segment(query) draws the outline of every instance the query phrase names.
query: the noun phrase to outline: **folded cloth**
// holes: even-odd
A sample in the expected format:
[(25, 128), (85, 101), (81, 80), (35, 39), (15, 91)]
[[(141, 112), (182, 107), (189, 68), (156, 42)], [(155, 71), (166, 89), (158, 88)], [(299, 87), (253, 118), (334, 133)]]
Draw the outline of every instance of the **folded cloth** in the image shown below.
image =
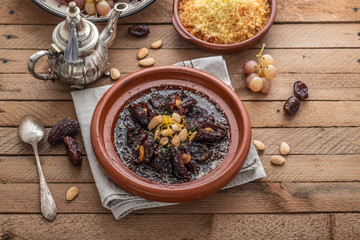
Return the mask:
[[(104, 207), (111, 210), (115, 218), (119, 219), (123, 217), (134, 210), (171, 205), (177, 203), (164, 203), (147, 200), (133, 195), (123, 190), (109, 179), (100, 166), (94, 154), (90, 137), (90, 128), (92, 116), (95, 108), (98, 102), (103, 95), (112, 85), (75, 91), (71, 92), (74, 103), (77, 116), (79, 121), (83, 140), (91, 170)], [(246, 162), (239, 173), (224, 189), (246, 183), (266, 176), (265, 172), (255, 148), (252, 143)], [(226, 64), (221, 56), (203, 58), (187, 61), (174, 64), (196, 68), (207, 72), (223, 81), (231, 87), (230, 79), (227, 71)]]

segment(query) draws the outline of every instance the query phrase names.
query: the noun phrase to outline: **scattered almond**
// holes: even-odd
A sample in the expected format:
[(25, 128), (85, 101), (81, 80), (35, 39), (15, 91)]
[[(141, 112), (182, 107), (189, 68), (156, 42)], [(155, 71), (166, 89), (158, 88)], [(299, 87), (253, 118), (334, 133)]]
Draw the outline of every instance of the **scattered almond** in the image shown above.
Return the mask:
[(66, 195), (66, 200), (70, 201), (72, 200), (78, 195), (79, 191), (78, 187), (74, 186), (74, 187), (69, 188)]
[(181, 142), (185, 142), (188, 134), (188, 132), (186, 128), (184, 128), (178, 135), (180, 139)]
[(184, 164), (188, 164), (190, 162), (191, 158), (191, 156), (187, 154), (186, 155), (185, 153), (181, 155), (181, 158)]
[(110, 71), (110, 78), (113, 80), (118, 80), (120, 77), (120, 72), (119, 70), (115, 68), (111, 68)]
[(180, 146), (180, 139), (178, 135), (175, 135), (172, 140), (171, 144), (173, 145), (171, 146), (178, 147)]
[(151, 44), (151, 48), (156, 49), (160, 48), (162, 46), (163, 42), (162, 40), (158, 40), (156, 41)]
[(253, 143), (257, 149), (261, 151), (265, 150), (265, 146), (262, 142), (257, 140), (253, 140)]
[(285, 155), (289, 154), (290, 150), (290, 147), (287, 143), (283, 142), (280, 144), (280, 153), (283, 155)]
[(162, 119), (163, 119), (162, 115), (158, 115), (154, 117), (153, 117), (149, 123), (148, 126), (148, 128), (150, 131), (154, 129), (160, 124), (162, 123)]
[(140, 59), (139, 64), (144, 67), (148, 67), (154, 65), (155, 63), (155, 59), (153, 58), (146, 58), (141, 60)]
[(139, 158), (140, 162), (143, 162), (145, 154), (144, 147), (142, 146), (140, 146), (139, 151)]
[(177, 113), (173, 113), (172, 116), (172, 120), (175, 122), (180, 124), (181, 122), (181, 116)]
[(166, 146), (169, 142), (169, 138), (167, 137), (163, 137), (161, 138), (159, 143), (161, 144), (159, 145)]
[(195, 138), (197, 134), (197, 131), (195, 131), (190, 135), (189, 140), (189, 142), (193, 141)]
[(144, 58), (148, 55), (149, 51), (150, 50), (146, 48), (142, 48), (138, 50), (137, 56), (139, 59), (143, 59)]
[(277, 155), (275, 155), (270, 158), (271, 163), (276, 165), (280, 165), (284, 164), (286, 160), (285, 159), (284, 157)]
[(214, 132), (214, 130), (212, 128), (208, 127), (207, 126), (204, 130), (208, 132)]

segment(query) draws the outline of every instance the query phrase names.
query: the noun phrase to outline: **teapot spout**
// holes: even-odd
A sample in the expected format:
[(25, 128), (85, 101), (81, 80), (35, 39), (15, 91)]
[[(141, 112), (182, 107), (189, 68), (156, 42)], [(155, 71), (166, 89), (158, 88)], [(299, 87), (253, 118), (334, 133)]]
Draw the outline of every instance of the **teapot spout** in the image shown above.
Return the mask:
[(119, 17), (128, 7), (129, 6), (125, 3), (119, 3), (115, 4), (114, 8), (109, 17), (108, 22), (104, 29), (102, 31), (99, 37), (106, 43), (107, 47), (110, 47), (114, 40), (116, 35), (117, 24)]

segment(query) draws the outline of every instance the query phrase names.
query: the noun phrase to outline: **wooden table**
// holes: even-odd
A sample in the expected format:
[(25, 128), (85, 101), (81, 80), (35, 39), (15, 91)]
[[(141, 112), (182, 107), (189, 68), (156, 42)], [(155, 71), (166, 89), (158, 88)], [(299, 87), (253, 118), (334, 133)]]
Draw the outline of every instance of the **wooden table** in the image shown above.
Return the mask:
[[(252, 122), (254, 139), (260, 140), (268, 147), (260, 156), (268, 177), (264, 179), (223, 191), (201, 200), (169, 207), (137, 211), (118, 221), (102, 205), (86, 157), (81, 168), (73, 167), (67, 159), (63, 145), (52, 147), (44, 140), (39, 146), (44, 172), (58, 207), (58, 214), (54, 222), (47, 222), (40, 213), (38, 175), (31, 147), (20, 142), (17, 127), (22, 116), (28, 113), (36, 114), (44, 123), (47, 131), (59, 120), (66, 117), (76, 117), (68, 85), (57, 82), (42, 82), (31, 77), (27, 70), (27, 62), (30, 55), (39, 50), (49, 48), (53, 28), (62, 20), (42, 10), (29, 0), (24, 1), (2, 0), (0, 6), (2, 14), (0, 21), (0, 172), (0, 239), (7, 239), (242, 239), (360, 239), (360, 30), (360, 2), (356, 0), (278, 0), (278, 11), (276, 22), (264, 39), (267, 52), (275, 58), (279, 72), (268, 95), (254, 94), (244, 87), (242, 64), (248, 59), (253, 59), (262, 45), (240, 53), (224, 55), (233, 85), (247, 107)], [(179, 61), (215, 55), (198, 49), (178, 36), (171, 24), (172, 0), (159, 0), (141, 13), (119, 21), (118, 35), (109, 53), (111, 64), (122, 72), (122, 76), (140, 69), (136, 56), (137, 49), (148, 46), (153, 41), (163, 38), (164, 44), (160, 50), (150, 50), (150, 55), (156, 59), (156, 65), (169, 65)], [(309, 85), (310, 99), (304, 102), (295, 117), (285, 117), (282, 108), (285, 100), (292, 95), (292, 84), (300, 79)], [(285, 166), (277, 167), (270, 164), (270, 156), (279, 153), (279, 145), (283, 140), (292, 147)], [(144, 23), (150, 25), (151, 33), (146, 39), (135, 39), (127, 34), (128, 25), (135, 23)], [(80, 192), (76, 199), (71, 202), (65, 200), (66, 190), (72, 186), (79, 186)], [(110, 84), (111, 80), (104, 78), (91, 86)], [(77, 137), (83, 147), (80, 133)]]

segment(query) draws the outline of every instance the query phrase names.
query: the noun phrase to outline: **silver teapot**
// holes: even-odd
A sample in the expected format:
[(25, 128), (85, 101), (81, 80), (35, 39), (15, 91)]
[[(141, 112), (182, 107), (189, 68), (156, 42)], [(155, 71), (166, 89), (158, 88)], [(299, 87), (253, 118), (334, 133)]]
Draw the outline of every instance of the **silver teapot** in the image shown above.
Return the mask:
[[(52, 39), (53, 43), (47, 51), (39, 51), (31, 56), (28, 63), (28, 69), (31, 75), (40, 80), (59, 80), (70, 83), (72, 87), (81, 89), (85, 85), (93, 82), (100, 78), (109, 66), (108, 59), (108, 47), (112, 44), (116, 34), (117, 22), (121, 13), (129, 7), (126, 3), (117, 3), (112, 11), (107, 24), (100, 34), (96, 26), (91, 22), (83, 18), (80, 14), (80, 10), (73, 1), (68, 6), (66, 20), (57, 25), (52, 34)], [(35, 72), (35, 66), (38, 60), (43, 56), (47, 56), (47, 60), (49, 65), (49, 75), (43, 74), (39, 74)]]

